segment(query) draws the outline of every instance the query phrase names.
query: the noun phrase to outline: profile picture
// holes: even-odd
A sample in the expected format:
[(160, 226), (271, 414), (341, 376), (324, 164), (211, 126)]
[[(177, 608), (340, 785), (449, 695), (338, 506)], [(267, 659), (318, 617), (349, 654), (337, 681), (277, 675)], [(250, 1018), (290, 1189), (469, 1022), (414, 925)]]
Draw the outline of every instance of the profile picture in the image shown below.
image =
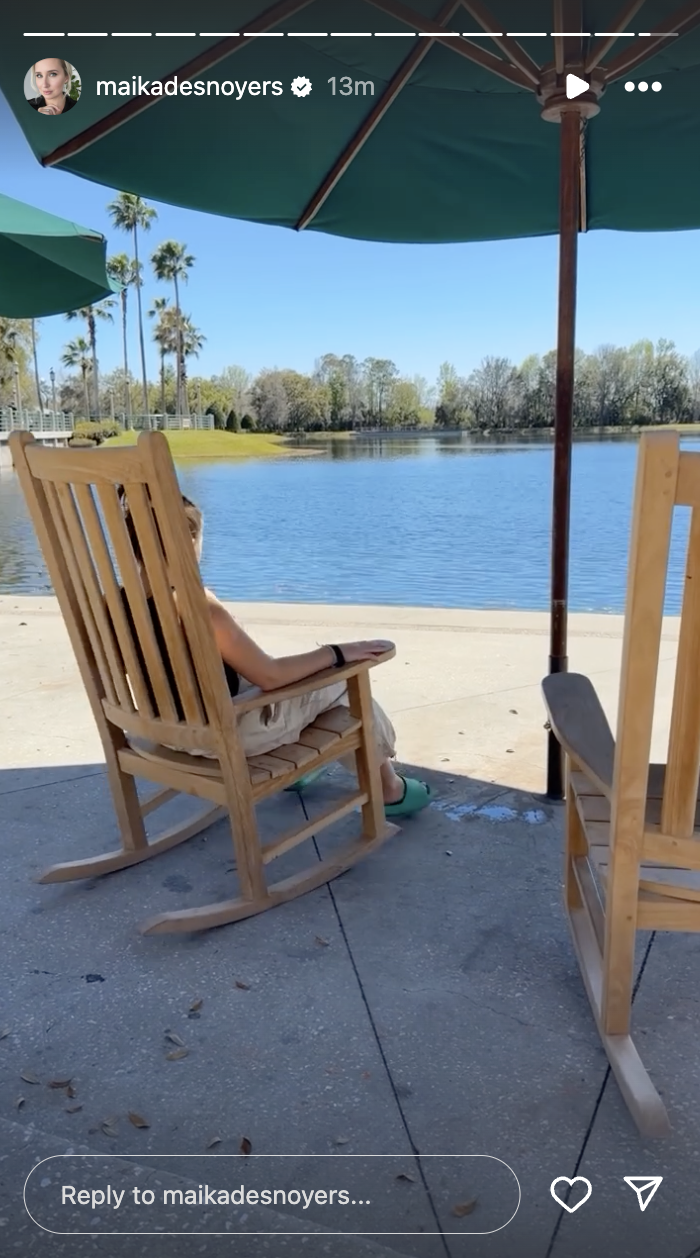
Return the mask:
[(29, 106), (39, 113), (46, 116), (56, 116), (62, 114), (75, 107), (79, 101), (81, 90), (81, 81), (77, 69), (64, 59), (49, 57), (35, 62), (26, 73), (24, 83), (24, 94)]

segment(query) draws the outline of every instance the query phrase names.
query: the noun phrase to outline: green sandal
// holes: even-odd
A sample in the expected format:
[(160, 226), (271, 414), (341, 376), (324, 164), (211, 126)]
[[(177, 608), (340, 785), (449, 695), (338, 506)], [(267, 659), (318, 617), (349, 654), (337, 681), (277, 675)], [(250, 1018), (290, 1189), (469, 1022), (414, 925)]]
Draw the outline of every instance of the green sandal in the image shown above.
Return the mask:
[(393, 803), (384, 805), (384, 809), (386, 817), (409, 817), (419, 812), (430, 803), (434, 793), (429, 785), (416, 779), (402, 777), (404, 784), (404, 793), (402, 799)]
[(315, 782), (325, 773), (328, 766), (325, 765), (314, 769), (303, 775), (293, 783), (284, 789), (285, 791), (299, 793)]

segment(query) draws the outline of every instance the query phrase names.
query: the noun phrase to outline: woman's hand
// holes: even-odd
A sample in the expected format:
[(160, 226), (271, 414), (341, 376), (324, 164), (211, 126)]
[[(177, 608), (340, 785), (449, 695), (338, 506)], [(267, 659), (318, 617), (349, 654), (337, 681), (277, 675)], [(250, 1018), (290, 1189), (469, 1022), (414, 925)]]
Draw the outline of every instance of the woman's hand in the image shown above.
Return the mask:
[(61, 112), (56, 107), (52, 106), (45, 106), (39, 108), (36, 112), (47, 115), (56, 115)]
[(393, 649), (395, 644), (387, 640), (370, 640), (345, 643), (338, 644), (347, 664), (359, 662), (376, 658)]

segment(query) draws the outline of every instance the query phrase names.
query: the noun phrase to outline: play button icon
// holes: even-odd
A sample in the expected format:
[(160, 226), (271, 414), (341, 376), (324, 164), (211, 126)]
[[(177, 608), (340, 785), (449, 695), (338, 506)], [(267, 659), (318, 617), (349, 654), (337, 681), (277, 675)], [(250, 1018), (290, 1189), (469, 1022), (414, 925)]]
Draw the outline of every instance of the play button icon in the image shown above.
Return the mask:
[(590, 89), (590, 84), (584, 80), (569, 72), (566, 79), (566, 95), (569, 100), (577, 97)]

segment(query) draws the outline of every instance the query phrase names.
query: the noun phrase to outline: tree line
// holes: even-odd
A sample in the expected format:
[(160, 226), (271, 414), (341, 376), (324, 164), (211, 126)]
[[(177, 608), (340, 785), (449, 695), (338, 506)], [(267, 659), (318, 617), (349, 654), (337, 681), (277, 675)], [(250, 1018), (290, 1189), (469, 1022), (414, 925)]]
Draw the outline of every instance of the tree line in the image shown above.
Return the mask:
[[(115, 416), (127, 424), (139, 414), (181, 415), (209, 412), (217, 427), (278, 432), (414, 429), (429, 427), (495, 432), (547, 429), (554, 423), (556, 352), (530, 356), (518, 366), (506, 357), (488, 356), (470, 373), (461, 374), (453, 364), (443, 363), (434, 384), (419, 375), (405, 376), (391, 359), (326, 353), (317, 360), (311, 373), (269, 367), (252, 376), (243, 366), (232, 365), (209, 377), (191, 374), (191, 360), (197, 357), (206, 338), (182, 307), (183, 288), (196, 261), (185, 243), (167, 239), (149, 253), (154, 281), (167, 286), (144, 313), (144, 238), (157, 220), (157, 211), (136, 195), (121, 192), (107, 207), (115, 229), (129, 236), (132, 251), (109, 256), (108, 271), (121, 287), (118, 296), (66, 314), (66, 320), (83, 322), (85, 332), (68, 341), (61, 356), (62, 371), (49, 387), (40, 370), (38, 321), (0, 318), (0, 405), (52, 406), (55, 392), (57, 406), (85, 419), (102, 420)], [(681, 354), (671, 340), (642, 340), (627, 348), (604, 344), (592, 353), (576, 351), (574, 424), (577, 429), (700, 421), (700, 351), (689, 358)], [(120, 367), (109, 373), (100, 372), (98, 351), (109, 324), (120, 335)], [(156, 347), (158, 363), (157, 380), (148, 375), (147, 341)], [(130, 332), (135, 307), (138, 344), (137, 367), (134, 371)]]

